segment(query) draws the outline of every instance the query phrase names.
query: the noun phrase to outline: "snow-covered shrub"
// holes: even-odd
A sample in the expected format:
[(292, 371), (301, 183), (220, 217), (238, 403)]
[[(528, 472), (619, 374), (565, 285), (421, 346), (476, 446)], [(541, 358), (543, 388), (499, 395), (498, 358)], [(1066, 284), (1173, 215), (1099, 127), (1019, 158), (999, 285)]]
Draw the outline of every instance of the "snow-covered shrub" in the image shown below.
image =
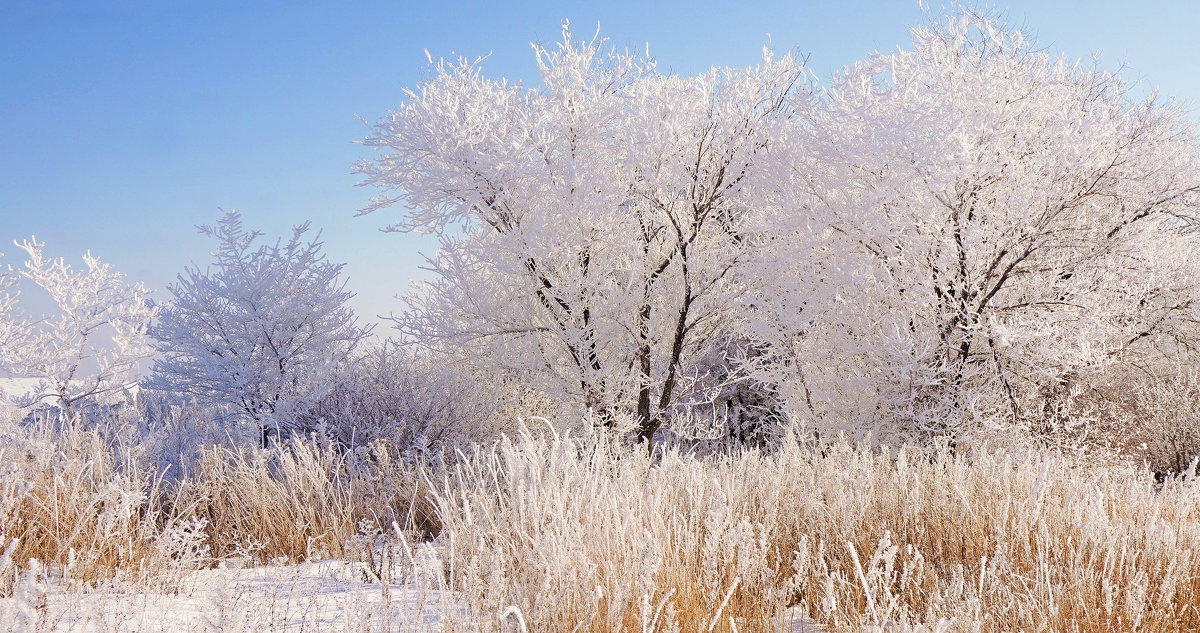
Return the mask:
[(1195, 368), (1185, 364), (1169, 364), (1136, 376), (1118, 376), (1108, 382), (1064, 389), (1069, 394), (1059, 399), (1059, 406), (1047, 412), (1040, 426), (1054, 439), (1054, 432), (1067, 435), (1089, 449), (1101, 443), (1142, 462), (1161, 479), (1187, 472), (1194, 459), (1200, 458), (1200, 376)]
[[(513, 399), (512, 390), (495, 385), (496, 381), (468, 373), (459, 366), (402, 346), (390, 339), (367, 341), (355, 353), (336, 377), (337, 384), (305, 414), (307, 426), (334, 434), (346, 447), (366, 446), (376, 442), (385, 442), (397, 450), (430, 450), (439, 446), (493, 438), (511, 424), (502, 419), (502, 406)], [(527, 416), (539, 413), (535, 411), (517, 414)]]
[(258, 445), (261, 441), (261, 429), (226, 406), (203, 403), (185, 394), (143, 388), (138, 397), (136, 412), (126, 423), (127, 433), (136, 434), (147, 465), (156, 471), (164, 473), (167, 480), (175, 482), (192, 472), (203, 451), (214, 446), (245, 446)]
[(148, 580), (160, 587), (172, 587), (189, 572), (202, 568), (211, 561), (205, 519), (193, 517), (170, 519), (162, 528), (155, 540), (152, 552), (156, 560), (154, 564), (149, 566), (152, 575)]

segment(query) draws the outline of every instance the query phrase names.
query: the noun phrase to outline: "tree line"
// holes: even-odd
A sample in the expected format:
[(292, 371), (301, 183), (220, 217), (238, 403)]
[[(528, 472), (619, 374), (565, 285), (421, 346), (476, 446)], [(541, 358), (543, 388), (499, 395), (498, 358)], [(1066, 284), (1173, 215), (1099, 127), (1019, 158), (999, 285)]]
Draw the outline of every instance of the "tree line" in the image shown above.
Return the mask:
[[(1198, 310), (1197, 223), (1200, 218), (1200, 146), (1185, 109), (1093, 64), (1052, 56), (1021, 32), (989, 16), (963, 11), (913, 29), (910, 46), (855, 62), (822, 85), (798, 55), (764, 52), (758, 65), (683, 75), (661, 70), (654, 59), (616, 49), (599, 38), (581, 42), (565, 26), (561, 42), (533, 47), (541, 81), (534, 87), (484, 75), (482, 60), (442, 60), (363, 141), (376, 152), (355, 167), (365, 183), (382, 191), (360, 215), (399, 207), (404, 215), (390, 230), (437, 234), (441, 246), (426, 259), (433, 278), (409, 290), (395, 321), (397, 341), (377, 345), (350, 312), (340, 266), (326, 261), (304, 223), (289, 240), (263, 245), (234, 212), (203, 230), (220, 244), (211, 268), (181, 273), (165, 306), (148, 307), (137, 285), (121, 295), (100, 288), (108, 270), (92, 263), (82, 277), (41, 259), (37, 242), (24, 243), (32, 261), (22, 274), (44, 286), (72, 320), (59, 329), (17, 318), (13, 294), (1, 295), (0, 357), (15, 373), (47, 376), (51, 394), (66, 406), (124, 375), (124, 359), (151, 355), (147, 343), (119, 343), (93, 386), (72, 392), (70, 362), (92, 317), (117, 329), (116, 341), (153, 340), (155, 386), (227, 405), (281, 431), (308, 428), (296, 420), (337, 420), (371, 396), (346, 397), (341, 377), (370, 366), (392, 382), (372, 411), (407, 402), (383, 417), (474, 417), (474, 427), (531, 411), (565, 420), (585, 419), (642, 442), (675, 434), (759, 443), (797, 419), (823, 431), (871, 432), (886, 440), (958, 440), (993, 431), (1049, 438), (1081, 423), (1117, 428), (1167, 382), (1191, 385)], [(65, 365), (38, 368), (30, 359), (56, 358), (58, 345)], [(76, 304), (91, 291), (99, 301), (94, 309)]]

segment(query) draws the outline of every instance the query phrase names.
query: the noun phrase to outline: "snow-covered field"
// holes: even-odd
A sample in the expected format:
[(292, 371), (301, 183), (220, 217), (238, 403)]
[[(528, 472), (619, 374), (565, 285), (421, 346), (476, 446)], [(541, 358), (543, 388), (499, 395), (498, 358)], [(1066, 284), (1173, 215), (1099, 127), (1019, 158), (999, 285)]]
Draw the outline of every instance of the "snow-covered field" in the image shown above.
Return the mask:
[(40, 380), (29, 378), (6, 377), (0, 376), (0, 395), (6, 395), (10, 397), (18, 397), (37, 390)]
[(227, 565), (191, 573), (168, 591), (142, 591), (114, 588), (92, 590), (70, 589), (59, 580), (26, 578), (12, 597), (0, 599), (0, 632), (73, 631), (93, 633), (214, 631), (237, 632), (288, 631), (399, 631), (408, 632), (441, 630), (441, 622), (462, 622), (464, 614), (451, 593), (443, 590), (437, 568), (440, 564), (430, 545), (417, 554), (423, 569), (395, 569), (396, 577), (385, 583), (370, 577), (365, 564), (333, 560), (239, 568)]
[[(384, 632), (413, 633), (429, 631), (491, 630), (488, 624), (473, 620), (457, 595), (445, 589), (436, 568), (442, 563), (430, 545), (417, 555), (424, 558), (425, 568), (385, 583), (370, 580), (365, 564), (331, 560), (241, 568), (227, 566), (188, 574), (172, 591), (141, 592), (103, 589), (86, 592), (67, 589), (63, 583), (45, 579), (23, 585), (15, 596), (0, 599), (0, 632), (157, 633), (207, 632), (250, 633), (277, 632)], [(794, 607), (781, 615), (777, 623), (780, 633), (824, 633), (827, 629), (803, 617)], [(512, 610), (499, 625), (501, 630), (522, 630), (518, 612)]]

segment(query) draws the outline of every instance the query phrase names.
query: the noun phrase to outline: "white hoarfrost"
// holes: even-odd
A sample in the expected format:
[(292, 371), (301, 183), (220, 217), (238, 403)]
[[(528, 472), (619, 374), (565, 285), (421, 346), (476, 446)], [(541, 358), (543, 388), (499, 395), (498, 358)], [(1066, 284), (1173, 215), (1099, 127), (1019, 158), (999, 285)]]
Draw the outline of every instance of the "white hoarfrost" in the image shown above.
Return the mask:
[[(138, 363), (153, 353), (145, 334), (149, 323), (159, 312), (159, 308), (148, 300), (149, 291), (140, 283), (126, 284), (122, 275), (90, 253), (82, 255), (87, 271), (76, 271), (62, 259), (47, 259), (43, 253), (44, 244), (32, 239), (15, 244), (28, 254), (24, 267), (15, 273), (7, 271), (0, 277), (0, 368), (15, 376), (37, 381), (22, 399), (24, 404), (47, 402), (63, 407), (69, 416), (77, 415), (78, 406), (86, 400), (130, 389)], [(8, 292), (18, 275), (49, 296), (53, 303), (53, 311), (41, 318), (17, 313), (19, 295)]]
[(808, 184), (795, 190), (795, 209), (811, 217), (814, 231), (778, 263), (777, 286), (761, 302), (771, 318), (764, 338), (779, 359), (777, 381), (792, 391), (792, 402), (820, 419), (847, 420), (862, 429), (955, 436), (985, 420), (1012, 423), (1026, 429), (1044, 419), (1073, 392), (1101, 401), (1114, 395), (1100, 387), (1113, 376), (1172, 375), (1194, 349), (1200, 305), (1200, 262), (1196, 230), (1200, 217), (1200, 158), (1196, 134), (1179, 105), (1153, 96), (1138, 100), (1119, 76), (1045, 53), (1035, 42), (984, 17), (966, 14), (914, 30), (912, 48), (875, 56), (840, 73), (826, 93), (826, 116), (818, 121), (810, 149), (796, 148), (815, 157)]
[(309, 408), (336, 385), (336, 374), (369, 329), (358, 326), (356, 317), (346, 303), (352, 297), (341, 275), (343, 265), (326, 261), (319, 237), (305, 241), (308, 223), (296, 227), (288, 241), (269, 245), (256, 243), (262, 233), (244, 229), (238, 212), (226, 212), (215, 226), (200, 227), (202, 232), (218, 241), (213, 268), (189, 267), (170, 288), (174, 298), (152, 331), (161, 357), (154, 362), (154, 385), (194, 395), (206, 401), (232, 405), (265, 427), (279, 426), (288, 431)]
[(738, 326), (746, 284), (771, 264), (761, 258), (769, 233), (787, 212), (781, 193), (788, 180), (775, 177), (777, 138), (810, 117), (812, 88), (801, 60), (764, 51), (760, 65), (746, 69), (715, 69), (694, 77), (661, 72), (653, 61), (609, 49), (602, 41), (579, 42), (567, 29), (556, 47), (534, 46), (542, 83), (537, 89), (483, 77), (478, 61), (437, 62), (433, 78), (407, 94), (408, 102), (375, 127), (365, 144), (381, 151), (377, 159), (357, 165), (367, 182), (397, 195), (376, 199), (367, 213), (398, 203), (412, 212), (393, 229), (441, 233), (443, 247), (427, 262), (436, 278), (407, 296), (410, 309), (397, 320), (406, 336), (490, 372), (510, 373), (550, 393), (575, 415), (588, 408), (613, 425), (623, 416), (634, 419), (638, 436), (649, 439), (678, 406), (738, 377), (722, 356), (742, 340)]
[(394, 229), (441, 233), (443, 247), (428, 261), (435, 278), (412, 292), (398, 324), (408, 337), (485, 371), (519, 376), (575, 410), (596, 410), (599, 420), (631, 418), (646, 439), (665, 421), (741, 382), (741, 399), (767, 411), (785, 408), (831, 430), (879, 430), (888, 437), (958, 436), (987, 423), (1026, 428), (1081, 388), (1103, 401), (1098, 378), (1163, 371), (1191, 352), (1200, 304), (1196, 228), (1200, 223), (1200, 160), (1195, 133), (1178, 105), (1155, 98), (1136, 99), (1119, 76), (1049, 55), (1020, 33), (984, 16), (966, 13), (914, 30), (913, 46), (847, 67), (823, 92), (814, 89), (800, 60), (765, 53), (759, 66), (683, 76), (659, 71), (654, 61), (565, 35), (556, 48), (535, 47), (542, 83), (536, 88), (484, 77), (479, 61), (437, 62), (426, 80), (364, 142), (380, 154), (357, 165), (366, 182), (388, 192), (364, 212), (399, 204), (410, 211)]

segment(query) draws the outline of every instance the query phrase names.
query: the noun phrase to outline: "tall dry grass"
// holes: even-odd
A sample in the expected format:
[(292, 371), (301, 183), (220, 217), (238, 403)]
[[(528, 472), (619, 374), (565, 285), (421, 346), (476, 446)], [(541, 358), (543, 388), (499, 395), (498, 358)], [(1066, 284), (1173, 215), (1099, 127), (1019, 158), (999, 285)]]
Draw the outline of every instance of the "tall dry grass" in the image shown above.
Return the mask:
[(841, 629), (969, 631), (1200, 631), (1200, 482), (1192, 474), (1157, 489), (1150, 474), (1121, 466), (1088, 467), (1048, 453), (879, 451), (845, 442), (822, 446), (791, 440), (775, 455), (750, 452), (706, 460), (668, 449), (653, 458), (591, 438), (580, 441), (525, 435), (464, 456), (457, 469), (437, 483), (435, 497), (453, 577), (481, 630), (504, 630), (520, 620), (529, 631), (772, 631), (785, 625), (777, 616), (792, 605), (811, 619)]
[(423, 491), (418, 464), (398, 460), (384, 445), (349, 453), (324, 438), (293, 439), (271, 449), (214, 447), (203, 452), (191, 476), (182, 486), (181, 497), (196, 507), (197, 515), (207, 521), (208, 544), (217, 557), (248, 555), (258, 560), (308, 560), (316, 556), (344, 557), (352, 553), (354, 538), (365, 522), (386, 533), (394, 523), (414, 535), (427, 535), (437, 529)]
[(885, 450), (843, 442), (822, 445), (790, 437), (772, 454), (750, 451), (701, 458), (670, 448), (648, 456), (642, 448), (621, 447), (599, 436), (576, 439), (529, 433), (458, 453), (434, 466), (404, 459), (383, 444), (350, 452), (321, 439), (296, 440), (268, 449), (206, 447), (188, 471), (173, 479), (146, 465), (157, 461), (93, 428), (11, 425), (0, 431), (0, 594), (7, 595), (32, 566), (81, 586), (113, 579), (161, 586), (224, 557), (247, 556), (259, 561), (339, 557), (379, 565), (388, 550), (377, 539), (397, 526), (411, 534), (440, 532), (445, 578), (468, 613), (446, 625), (460, 631), (777, 631), (787, 625), (779, 616), (787, 610), (841, 630), (1028, 631), (1200, 631), (1200, 483), (1193, 470), (1158, 487), (1149, 472), (1117, 463), (1091, 464), (1046, 452)]
[(325, 439), (298, 439), (266, 450), (213, 445), (199, 449), (185, 472), (172, 473), (135, 432), (111, 420), (89, 425), (47, 420), (31, 423), (0, 419), (0, 597), (10, 594), (18, 576), (30, 567), (31, 560), (54, 577), (93, 586), (110, 580), (146, 587), (169, 584), (186, 573), (232, 556), (247, 557), (257, 562), (282, 559), (295, 561), (321, 557), (351, 557), (359, 554), (354, 537), (365, 525), (384, 533), (395, 525), (418, 537), (436, 530), (416, 462), (400, 460), (384, 446), (348, 452)]
[(144, 468), (135, 447), (127, 446), (96, 430), (85, 430), (78, 425), (44, 422), (25, 426), (9, 425), (0, 433), (0, 540), (4, 553), (0, 560), (0, 595), (8, 594), (18, 573), (33, 559), (62, 577), (89, 584), (113, 578), (142, 583), (171, 580), (182, 569), (192, 568), (207, 557), (202, 541), (203, 522), (195, 519), (192, 506), (173, 495), (164, 484), (163, 473)]

